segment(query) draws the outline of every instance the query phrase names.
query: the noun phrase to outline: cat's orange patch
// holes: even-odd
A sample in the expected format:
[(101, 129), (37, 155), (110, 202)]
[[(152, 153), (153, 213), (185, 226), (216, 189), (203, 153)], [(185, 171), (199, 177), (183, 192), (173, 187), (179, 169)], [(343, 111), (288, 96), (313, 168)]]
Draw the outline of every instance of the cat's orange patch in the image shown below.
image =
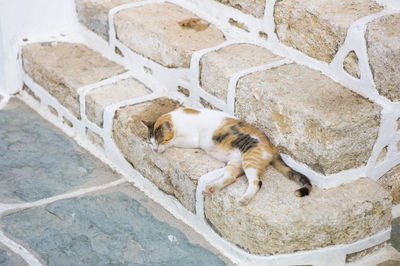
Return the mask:
[(188, 108), (183, 108), (183, 112), (187, 113), (188, 114), (198, 114), (201, 112), (197, 110), (196, 109)]
[[(164, 144), (169, 141), (174, 137), (174, 132), (173, 127), (172, 118), (171, 114), (165, 114), (160, 117), (157, 120), (154, 126), (154, 129), (156, 132), (157, 128), (162, 127), (162, 140), (157, 140), (160, 142), (158, 143)], [(169, 128), (168, 128), (163, 125), (169, 125)]]
[[(230, 150), (233, 148), (238, 148), (242, 152), (242, 166), (244, 169), (249, 168), (254, 168), (260, 176), (264, 171), (266, 166), (269, 165), (273, 157), (278, 156), (278, 153), (275, 147), (271, 144), (266, 136), (262, 132), (243, 121), (232, 118), (226, 118), (223, 123), (213, 134), (213, 140), (218, 148), (224, 150)], [(274, 155), (267, 158), (263, 155), (267, 154)], [(238, 143), (240, 144), (239, 147), (234, 147)], [(240, 138), (245, 139), (241, 142)], [(241, 144), (244, 147), (240, 147)]]

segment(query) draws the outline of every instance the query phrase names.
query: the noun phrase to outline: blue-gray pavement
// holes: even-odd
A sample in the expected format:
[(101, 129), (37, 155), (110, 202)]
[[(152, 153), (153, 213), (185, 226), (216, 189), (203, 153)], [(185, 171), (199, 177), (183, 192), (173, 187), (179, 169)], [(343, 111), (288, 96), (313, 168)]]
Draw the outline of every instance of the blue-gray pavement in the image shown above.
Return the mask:
[[(398, 251), (400, 252), (400, 217), (394, 219), (392, 223), (392, 227), (391, 238), (390, 242), (393, 247)], [(399, 264), (400, 266), (400, 263)]]
[(0, 249), (0, 266), (7, 266), (11, 264), (10, 259), (10, 255), (4, 250)]
[[(98, 193), (59, 201), (46, 205), (27, 209), (12, 213), (0, 218), (0, 229), (8, 236), (40, 256), (40, 260), (49, 265), (225, 265), (224, 261), (200, 245), (191, 243), (187, 237), (187, 228), (182, 229), (181, 222), (171, 222), (172, 226), (166, 222), (155, 217), (153, 212), (158, 206), (152, 207), (152, 213), (146, 209), (152, 201), (141, 196), (134, 196), (136, 189), (127, 183)], [(73, 190), (77, 186), (87, 183), (101, 176), (110, 176), (111, 181), (120, 177), (76, 145), (24, 105), (19, 104), (16, 108), (0, 111), (0, 203), (20, 201), (33, 201)], [(19, 257), (0, 245), (0, 265), (23, 265)], [(180, 230), (185, 230), (186, 234)]]
[(0, 111), (0, 198), (3, 201), (34, 201), (52, 196), (66, 191), (75, 186), (84, 184), (93, 178), (93, 172), (96, 167), (95, 163), (80, 149), (69, 140), (65, 138), (62, 134), (55, 132), (53, 127), (33, 113), (26, 106), (19, 106), (18, 108)]
[(211, 253), (197, 245), (190, 244), (184, 234), (177, 229), (154, 218), (140, 203), (121, 192), (113, 192), (102, 195), (98, 195), (59, 201), (49, 205), (25, 210), (5, 217), (0, 220), (5, 233), (26, 243), (42, 257), (48, 265), (223, 265), (223, 262)]

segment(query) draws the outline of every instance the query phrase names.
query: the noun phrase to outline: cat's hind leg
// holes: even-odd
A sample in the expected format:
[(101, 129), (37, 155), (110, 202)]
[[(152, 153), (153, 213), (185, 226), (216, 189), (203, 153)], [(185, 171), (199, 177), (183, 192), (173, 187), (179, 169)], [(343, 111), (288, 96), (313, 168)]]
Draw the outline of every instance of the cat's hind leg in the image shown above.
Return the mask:
[(233, 160), (235, 161), (229, 161), (225, 168), (223, 176), (212, 183), (206, 186), (202, 192), (203, 195), (207, 195), (219, 190), (232, 183), (239, 177), (244, 174), (241, 164), (241, 161)]
[(248, 182), (248, 186), (246, 191), (243, 196), (239, 199), (239, 203), (242, 205), (247, 205), (254, 196), (262, 186), (261, 175), (262, 174), (260, 170), (255, 168), (245, 168), (244, 171), (246, 175)]

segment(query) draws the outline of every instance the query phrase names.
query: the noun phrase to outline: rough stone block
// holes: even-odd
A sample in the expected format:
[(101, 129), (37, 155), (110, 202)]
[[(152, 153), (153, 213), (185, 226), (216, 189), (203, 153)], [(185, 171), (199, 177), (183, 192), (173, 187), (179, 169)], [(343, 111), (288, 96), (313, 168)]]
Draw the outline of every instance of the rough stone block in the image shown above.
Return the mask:
[(128, 78), (114, 83), (109, 85), (105, 85), (98, 88), (92, 90), (86, 94), (86, 114), (89, 120), (95, 123), (102, 128), (103, 125), (103, 114), (105, 107), (112, 104), (120, 102), (127, 99), (142, 96), (152, 92), (143, 84), (132, 78)]
[(378, 183), (384, 187), (384, 188), (390, 192), (393, 199), (393, 205), (400, 204), (400, 164), (396, 166), (395, 166), (378, 180)]
[(282, 66), (250, 74), (240, 79), (237, 86), (236, 103), (236, 111), (238, 116), (264, 131), (281, 152), (287, 153), (299, 161), (306, 164), (314, 170), (323, 174), (331, 174), (347, 169), (358, 167), (366, 163), (369, 157), (378, 134), (381, 108), (373, 103), (335, 82), (320, 72), (298, 64), (288, 64)]
[(274, 62), (283, 58), (273, 54), (267, 49), (251, 44), (234, 44), (220, 49), (216, 51), (205, 54), (201, 59), (200, 64), (200, 84), (205, 91), (225, 101), (227, 96), (227, 90), (230, 76), (236, 72), (244, 70), (253, 67)]
[(265, 6), (265, 0), (215, 0), (226, 5), (232, 6), (233, 7), (247, 14), (249, 14), (254, 16), (258, 18), (262, 18), (264, 14)]
[(373, 21), (368, 24), (366, 34), (368, 56), (377, 89), (380, 94), (388, 98), (392, 101), (400, 101), (400, 13), (382, 17)]
[(133, 2), (137, 2), (140, 0), (75, 0), (76, 9), (80, 22), (82, 23), (91, 30), (98, 34), (103, 38), (107, 40), (109, 39), (109, 29), (108, 16), (109, 12), (112, 8), (128, 3)]
[(192, 53), (199, 50), (215, 46), (223, 42), (225, 39), (221, 31), (214, 26), (199, 18), (189, 11), (170, 3), (156, 3), (128, 9), (118, 12), (115, 17), (115, 25), (118, 39), (132, 50), (164, 66), (173, 68), (180, 67), (189, 67)]
[(23, 66), (26, 73), (45, 89), (63, 105), (67, 108), (80, 120), (80, 113), (78, 89), (82, 87), (125, 72), (123, 67), (103, 57), (100, 53), (96, 52), (81, 44), (73, 43), (53, 42), (55, 43), (32, 43), (22, 48), (23, 60)]
[(204, 151), (196, 149), (189, 149), (169, 148), (162, 154), (153, 152), (147, 142), (147, 129), (141, 122), (141, 120), (155, 121), (159, 116), (172, 110), (178, 107), (178, 103), (166, 98), (160, 98), (153, 101), (125, 107), (117, 111), (114, 122), (113, 132), (115, 142), (126, 158), (141, 174), (150, 180), (163, 191), (174, 196), (181, 202), (184, 207), (193, 212), (195, 211), (195, 194), (197, 183), (197, 179), (203, 175), (217, 168), (223, 167), (223, 163), (216, 160), (207, 155)]
[(374, 182), (368, 179), (362, 179), (330, 189), (321, 189), (314, 187), (310, 195), (302, 198), (296, 197), (293, 192), (298, 187), (295, 183), (290, 181), (273, 168), (269, 167), (263, 177), (263, 186), (250, 203), (246, 206), (242, 206), (237, 202), (241, 195), (245, 192), (247, 185), (245, 178), (239, 178), (236, 182), (217, 193), (205, 198), (205, 214), (208, 221), (223, 237), (253, 254), (264, 255), (282, 253), (289, 253), (302, 250), (309, 250), (332, 245), (351, 243), (376, 233), (389, 227), (391, 222), (391, 197), (387, 192)]
[(305, 0), (301, 1), (293, 0), (281, 0), (276, 3), (274, 9), (274, 16), (276, 27), (276, 31), (279, 38), (283, 43), (297, 49), (311, 57), (327, 62), (331, 61), (335, 55), (339, 47), (344, 41), (349, 27), (353, 22), (362, 17), (381, 11), (383, 7), (379, 5), (374, 1), (370, 0), (329, 0), (325, 1), (315, 0)]

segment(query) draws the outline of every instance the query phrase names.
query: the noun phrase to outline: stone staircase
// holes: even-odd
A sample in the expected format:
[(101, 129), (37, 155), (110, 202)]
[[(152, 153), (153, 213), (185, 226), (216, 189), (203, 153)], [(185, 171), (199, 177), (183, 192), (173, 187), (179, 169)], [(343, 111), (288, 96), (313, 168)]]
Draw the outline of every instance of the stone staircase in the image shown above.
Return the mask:
[[(400, 9), (388, 1), (380, 4), (372, 0), (334, 1), (272, 1), (229, 0), (225, 1), (193, 1), (75, 0), (78, 19), (88, 29), (81, 29), (86, 36), (98, 35), (87, 42), (78, 43), (66, 41), (27, 42), (22, 46), (23, 88), (20, 96), (32, 105), (40, 104), (54, 120), (64, 123), (66, 130), (89, 140), (110, 160), (121, 165), (128, 163), (163, 192), (176, 198), (186, 215), (205, 220), (215, 232), (215, 237), (221, 237), (236, 245), (229, 248), (249, 264), (260, 263), (334, 265), (344, 264), (348, 254), (362, 251), (386, 241), (389, 237), (393, 205), (399, 204), (400, 134), (398, 126), (400, 114), (400, 41)], [(263, 186), (249, 206), (240, 206), (236, 201), (246, 188), (246, 181), (244, 177), (220, 192), (203, 199), (200, 191), (205, 182), (217, 177), (224, 165), (200, 150), (171, 148), (162, 154), (153, 153), (146, 142), (147, 130), (140, 120), (153, 120), (179, 106), (208, 107), (232, 113), (263, 130), (284, 155), (285, 160), (294, 168), (310, 177), (316, 186), (309, 197), (296, 198), (293, 193), (296, 186), (272, 168), (268, 168), (263, 178)], [(365, 33), (365, 41), (359, 44), (360, 32)]]

